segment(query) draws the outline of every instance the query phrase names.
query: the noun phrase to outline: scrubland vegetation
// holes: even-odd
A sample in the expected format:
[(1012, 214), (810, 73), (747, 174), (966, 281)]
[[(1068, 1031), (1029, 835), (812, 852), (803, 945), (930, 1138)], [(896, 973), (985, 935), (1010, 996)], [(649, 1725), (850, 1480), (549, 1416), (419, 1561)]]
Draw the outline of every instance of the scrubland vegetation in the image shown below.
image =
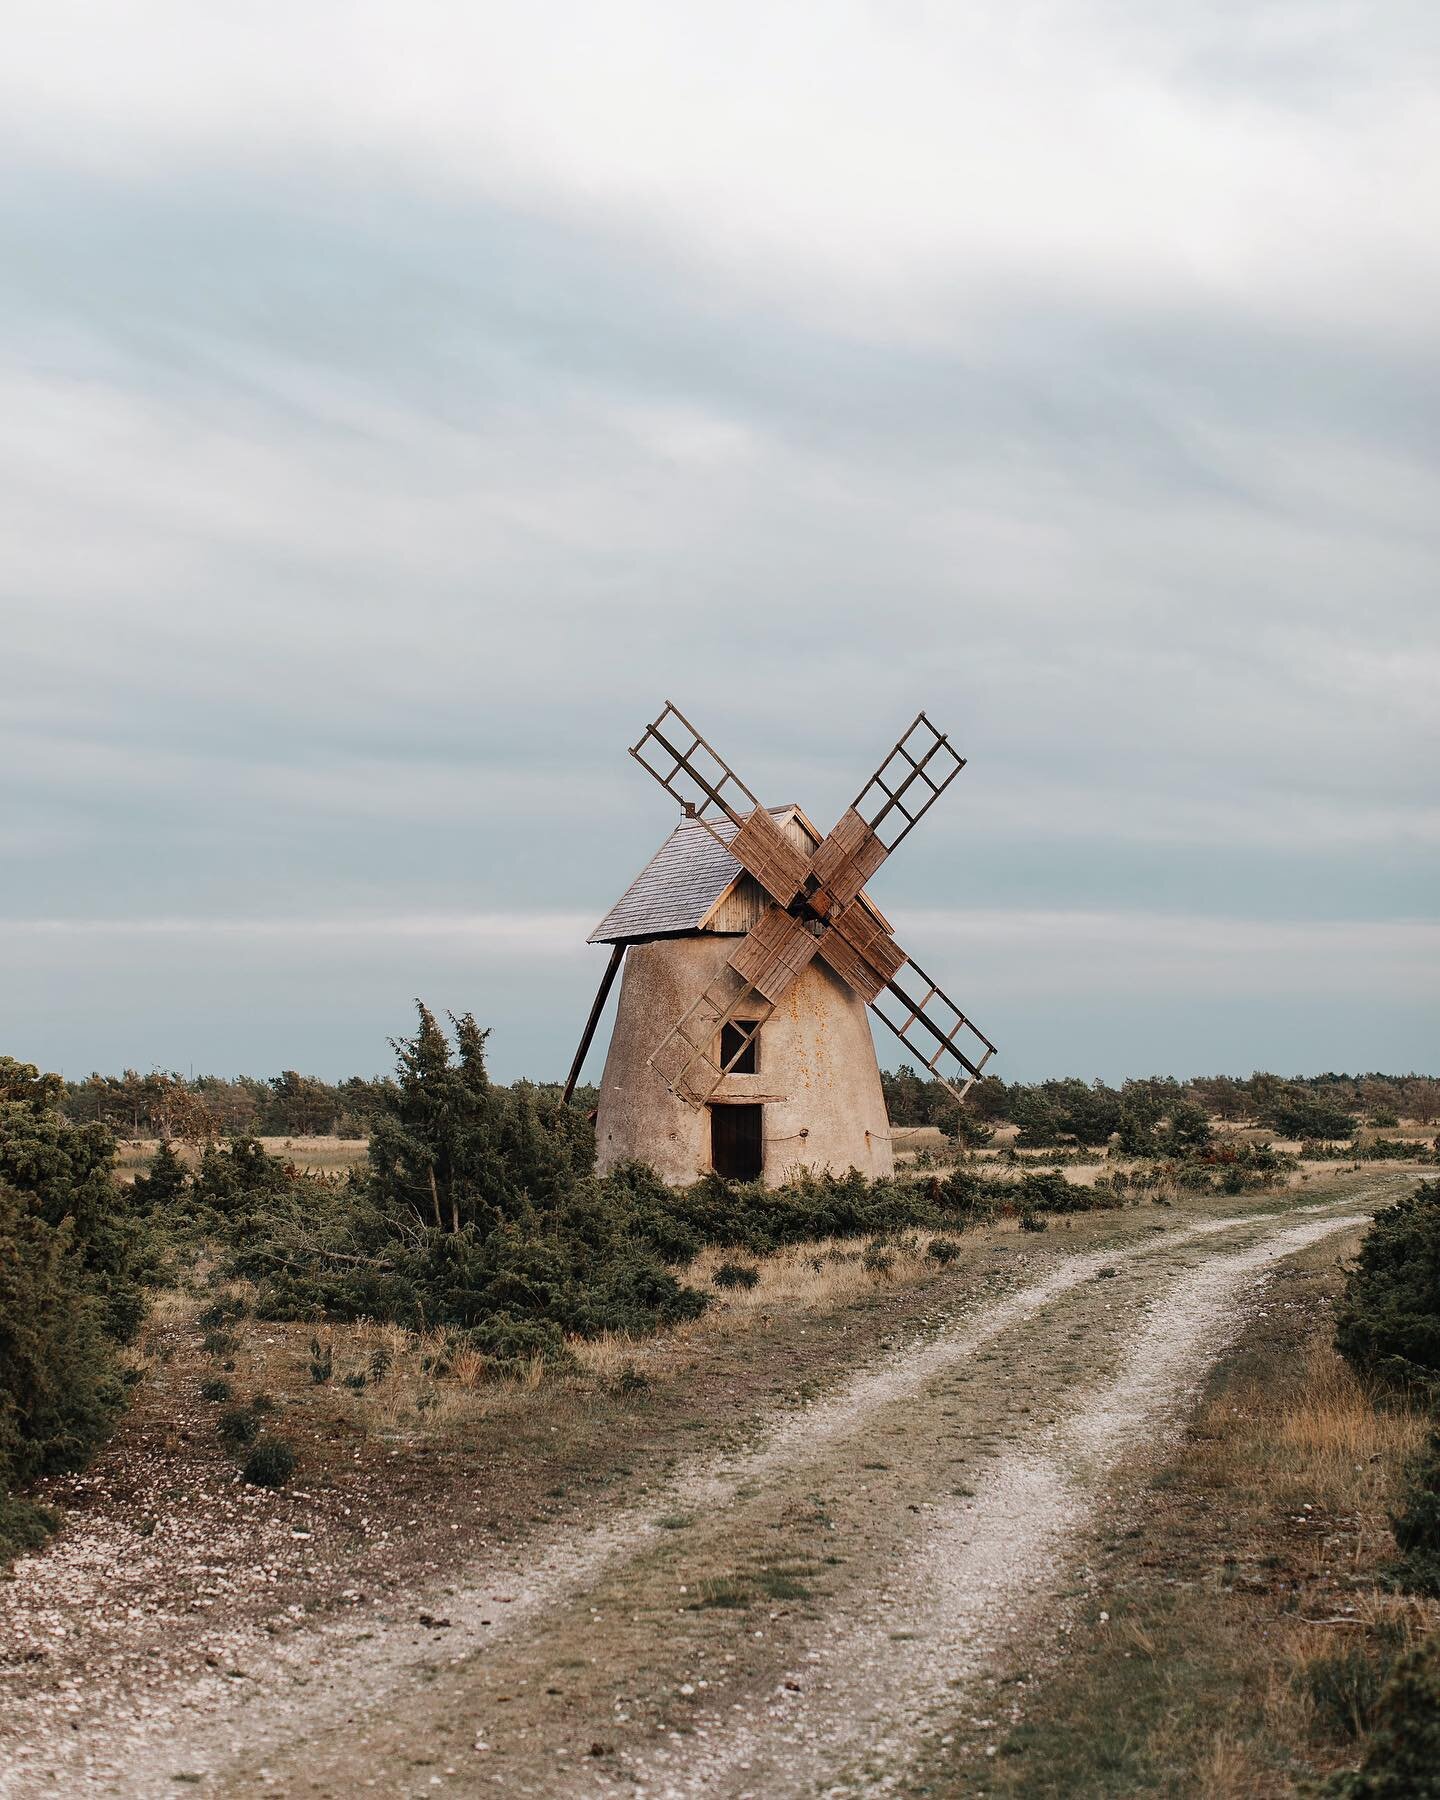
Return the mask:
[[(585, 1094), (563, 1107), (557, 1088), (489, 1080), (484, 1033), (468, 1015), (452, 1022), (454, 1042), (422, 1005), (415, 1035), (397, 1042), (393, 1077), (329, 1085), (289, 1072), (268, 1082), (130, 1074), (69, 1084), (8, 1059), (0, 1063), (0, 1539), (14, 1547), (44, 1530), (44, 1512), (15, 1496), (39, 1476), (80, 1466), (122, 1408), (128, 1372), (122, 1354), (145, 1310), (147, 1290), (184, 1274), (248, 1298), (230, 1303), (265, 1320), (368, 1321), (424, 1336), (435, 1368), (475, 1358), (497, 1378), (573, 1356), (573, 1343), (614, 1333), (635, 1337), (698, 1315), (713, 1290), (681, 1278), (682, 1267), (715, 1248), (719, 1288), (745, 1285), (753, 1265), (735, 1261), (821, 1240), (864, 1239), (877, 1269), (895, 1256), (886, 1243), (913, 1230), (935, 1235), (934, 1257), (965, 1228), (1005, 1215), (1038, 1232), (1058, 1215), (1190, 1191), (1246, 1192), (1284, 1178), (1295, 1160), (1261, 1139), (1217, 1130), (1216, 1119), (1247, 1120), (1336, 1138), (1357, 1132), (1360, 1111), (1376, 1125), (1432, 1110), (1434, 1084), (1416, 1076), (1195, 1082), (981, 1084), (974, 1110), (960, 1115), (943, 1090), (906, 1069), (884, 1079), (895, 1124), (933, 1124), (950, 1133), (892, 1181), (870, 1184), (855, 1173), (806, 1178), (778, 1191), (708, 1179), (676, 1192), (638, 1164), (595, 1178)], [(312, 1173), (261, 1144), (258, 1130), (355, 1132), (357, 1158), (344, 1171)], [(231, 1420), (250, 1479), (284, 1480), (289, 1450), (249, 1414), (250, 1433)], [(164, 1134), (129, 1186), (115, 1179), (116, 1130)], [(1067, 1181), (1063, 1164), (1107, 1146), (1116, 1161), (1088, 1184)], [(1429, 1150), (1410, 1139), (1393, 1147), (1414, 1158)], [(230, 1323), (217, 1314), (213, 1336), (220, 1347)], [(1344, 1154), (1367, 1154), (1363, 1131)]]

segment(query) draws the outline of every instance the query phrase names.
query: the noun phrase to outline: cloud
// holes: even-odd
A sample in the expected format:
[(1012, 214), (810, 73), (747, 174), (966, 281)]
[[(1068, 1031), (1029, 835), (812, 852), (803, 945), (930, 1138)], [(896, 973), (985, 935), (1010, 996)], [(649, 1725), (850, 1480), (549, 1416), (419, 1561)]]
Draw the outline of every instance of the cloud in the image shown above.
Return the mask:
[(822, 29), (808, 4), (665, 7), (629, 0), (607, 7), (417, 4), (398, 14), (380, 3), (312, 6), (301, 16), (260, 5), (229, 16), (161, 0), (114, 15), (80, 4), (18, 7), (6, 62), (5, 107), (14, 139), (32, 155), (151, 177), (183, 152), (219, 163), (343, 166), (359, 154), (400, 170), (413, 182), (506, 198), (528, 209), (606, 220), (688, 250), (730, 277), (801, 302), (808, 318), (820, 300), (944, 329), (938, 298), (955, 279), (1002, 271), (1034, 288), (1061, 273), (1100, 291), (1206, 287), (1258, 310), (1426, 329), (1414, 307), (1416, 275), (1434, 281), (1435, 247), (1420, 226), (1437, 129), (1415, 66), (1435, 40), (1429, 16), (1414, 7), (1258, 6), (1201, 14), (1168, 4), (1136, 9), (1099, 0), (977, 11), (930, 5), (829, 7)]
[[(622, 753), (667, 694), (691, 712), (758, 790), (832, 820), (922, 702), (973, 758), (966, 775), (876, 886), (889, 911), (970, 910), (985, 924), (996, 1036), (1043, 964), (1057, 992), (1097, 948), (1079, 927), (1014, 940), (1001, 917), (1184, 919), (1240, 1023), (1270, 1029), (1255, 983), (1321, 979), (1325, 930), (1345, 928), (1344, 968), (1394, 971), (1388, 937), (1434, 893), (1437, 622), (1435, 119), (1420, 72), (1438, 38), (1431, 14), (1405, 6), (1124, 7), (1096, 0), (964, 12), (932, 5), (814, 8), (339, 6), (230, 12), (145, 2), (118, 16), (61, 1), (12, 9), (0, 95), (8, 173), (0, 185), (0, 523), (5, 530), (0, 839), (12, 858), (4, 914), (74, 923), (27, 944), (46, 975), (6, 998), (12, 1032), (84, 1045), (100, 958), (139, 933), (149, 995), (127, 988), (136, 1019), (178, 1019), (162, 919), (192, 984), (207, 953), (250, 971), (214, 1002), (271, 1063), (294, 1032), (330, 1060), (426, 979), (459, 982), (492, 937), (439, 921), (597, 917), (669, 826), (670, 809)], [(1181, 1058), (1204, 1009), (1152, 1004), (1149, 986), (1181, 953), (1142, 932), (1111, 978), (1136, 996), (1135, 1051)], [(584, 978), (553, 938), (557, 975), (503, 1001), (534, 1069), (558, 1067)], [(300, 952), (261, 919), (335, 922), (329, 972), (362, 999), (295, 985)], [(1263, 919), (1269, 949), (1210, 943), (1205, 919)], [(300, 990), (333, 1020), (296, 1018)]]
[(919, 953), (918, 943), (934, 944), (964, 966), (1003, 967), (1014, 992), (1099, 995), (1119, 989), (1172, 997), (1213, 993), (1217, 979), (1250, 997), (1331, 995), (1395, 1001), (1440, 986), (1440, 923), (1415, 919), (1384, 921), (1243, 919), (1201, 915), (1031, 910), (979, 911), (904, 911), (892, 920), (898, 937), (930, 967), (930, 952)]

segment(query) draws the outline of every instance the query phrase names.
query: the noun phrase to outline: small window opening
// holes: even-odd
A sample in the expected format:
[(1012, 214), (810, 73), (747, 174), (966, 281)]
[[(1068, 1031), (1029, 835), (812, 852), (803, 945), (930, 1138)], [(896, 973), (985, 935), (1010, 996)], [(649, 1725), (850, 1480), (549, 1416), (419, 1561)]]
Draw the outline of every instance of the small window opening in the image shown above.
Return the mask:
[(732, 1074), (754, 1074), (758, 1072), (758, 1021), (739, 1019), (721, 1026), (720, 1058), (722, 1067)]

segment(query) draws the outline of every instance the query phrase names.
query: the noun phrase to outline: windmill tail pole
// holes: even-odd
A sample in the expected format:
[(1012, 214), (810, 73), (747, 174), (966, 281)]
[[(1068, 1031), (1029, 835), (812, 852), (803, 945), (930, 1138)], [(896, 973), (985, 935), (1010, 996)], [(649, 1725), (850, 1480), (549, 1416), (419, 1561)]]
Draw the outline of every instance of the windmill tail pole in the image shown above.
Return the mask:
[(600, 983), (563, 1090), (562, 1105), (568, 1105), (576, 1086), (602, 1012), (626, 949), (625, 943), (617, 943), (612, 948), (611, 957)]

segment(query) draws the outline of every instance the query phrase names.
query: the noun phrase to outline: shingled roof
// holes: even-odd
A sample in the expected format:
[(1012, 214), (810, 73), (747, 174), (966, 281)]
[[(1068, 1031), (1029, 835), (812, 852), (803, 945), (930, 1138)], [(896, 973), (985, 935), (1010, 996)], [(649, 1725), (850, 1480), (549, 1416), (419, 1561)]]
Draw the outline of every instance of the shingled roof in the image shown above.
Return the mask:
[[(589, 943), (618, 943), (697, 930), (729, 887), (743, 875), (741, 866), (698, 820), (684, 818), (589, 937)], [(737, 827), (722, 818), (715, 828), (727, 842)], [(781, 821), (796, 814), (797, 807), (769, 808)]]

